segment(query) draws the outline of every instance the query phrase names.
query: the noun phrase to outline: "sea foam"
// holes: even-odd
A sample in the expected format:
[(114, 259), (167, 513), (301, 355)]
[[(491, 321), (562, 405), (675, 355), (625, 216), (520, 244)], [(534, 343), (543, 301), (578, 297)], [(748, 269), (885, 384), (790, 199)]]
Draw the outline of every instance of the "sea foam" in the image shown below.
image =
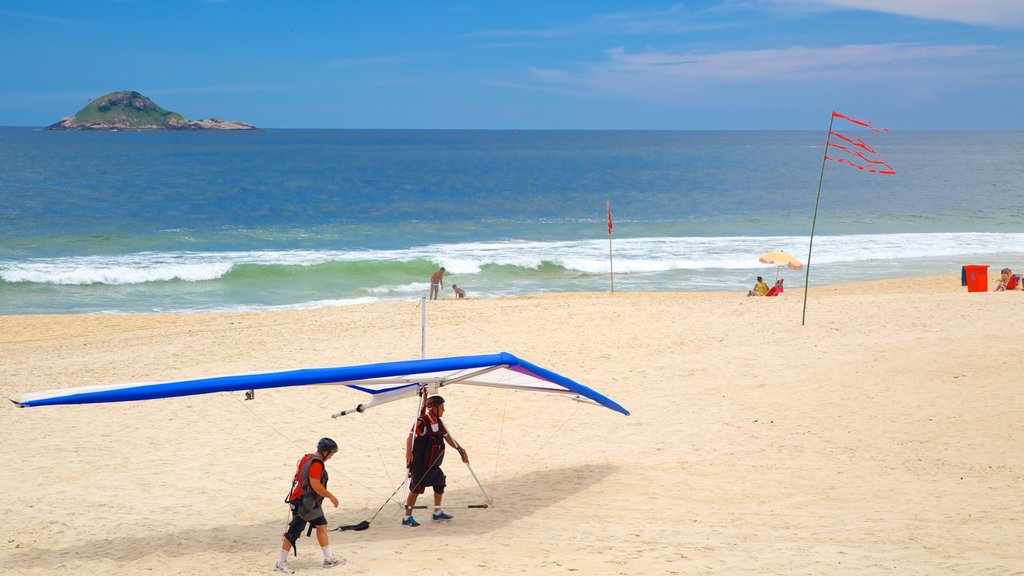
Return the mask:
[[(0, 279), (10, 283), (33, 283), (63, 285), (125, 285), (174, 281), (199, 282), (223, 279), (240, 266), (252, 266), (270, 276), (269, 267), (283, 267), (295, 270), (295, 274), (347, 277), (349, 281), (373, 277), (408, 278), (408, 282), (361, 286), (371, 293), (411, 293), (426, 289), (426, 284), (412, 278), (427, 275), (437, 266), (445, 266), (451, 276), (486, 274), (499, 278), (514, 278), (524, 272), (542, 273), (546, 265), (557, 271), (596, 275), (609, 270), (609, 247), (607, 239), (566, 241), (507, 241), (440, 244), (395, 250), (295, 250), (203, 252), (147, 252), (121, 255), (45, 258), (0, 263)], [(766, 251), (785, 250), (802, 261), (806, 260), (810, 238), (797, 236), (667, 237), (613, 239), (611, 259), (617, 274), (641, 274), (693, 270), (744, 270), (758, 267), (757, 256)], [(812, 258), (815, 264), (834, 264), (938, 258), (949, 259), (1022, 252), (1024, 233), (938, 233), (934, 234), (891, 234), (816, 236)]]

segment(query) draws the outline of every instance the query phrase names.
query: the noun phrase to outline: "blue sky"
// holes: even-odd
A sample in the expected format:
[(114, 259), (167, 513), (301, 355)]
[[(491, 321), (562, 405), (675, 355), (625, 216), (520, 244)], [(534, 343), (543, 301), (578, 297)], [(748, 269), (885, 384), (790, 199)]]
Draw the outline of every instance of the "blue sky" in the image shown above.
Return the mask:
[(45, 126), (79, 110), (91, 99), (116, 90), (136, 90), (191, 119), (214, 117), (244, 121), (266, 128), (639, 129), (825, 129), (832, 109), (896, 130), (1024, 130), (1024, 0), (719, 0), (671, 2), (592, 0), (558, 1), (350, 1), (0, 0), (0, 126)]

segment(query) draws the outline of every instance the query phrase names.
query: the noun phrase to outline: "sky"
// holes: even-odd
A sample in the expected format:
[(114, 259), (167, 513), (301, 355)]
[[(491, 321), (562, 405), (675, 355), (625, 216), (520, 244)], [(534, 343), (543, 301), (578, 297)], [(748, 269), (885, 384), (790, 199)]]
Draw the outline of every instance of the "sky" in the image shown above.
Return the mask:
[(261, 128), (759, 130), (825, 130), (833, 110), (896, 130), (1024, 130), (1024, 0), (717, 0), (662, 2), (642, 0), (336, 1), (186, 0), (0, 0), (0, 126), (45, 126), (77, 112), (92, 99), (118, 90), (136, 90), (191, 120), (212, 117), (247, 122)]

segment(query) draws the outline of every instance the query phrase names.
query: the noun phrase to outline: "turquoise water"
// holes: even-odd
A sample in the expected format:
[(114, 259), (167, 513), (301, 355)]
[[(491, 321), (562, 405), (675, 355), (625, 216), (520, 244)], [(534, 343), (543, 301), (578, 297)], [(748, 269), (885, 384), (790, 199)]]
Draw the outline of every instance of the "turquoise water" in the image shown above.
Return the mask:
[[(747, 290), (757, 274), (774, 277), (775, 269), (757, 263), (760, 252), (783, 249), (806, 261), (811, 220), (821, 166), (824, 132), (444, 131), (274, 130), (246, 133), (49, 132), (25, 128), (0, 128), (0, 314), (288, 309), (381, 300), (413, 300), (427, 294), (429, 274), (440, 265), (447, 267), (446, 287), (456, 282), (473, 297), (608, 289), (608, 242), (605, 203), (610, 200), (614, 222), (613, 257), (616, 290)], [(897, 176), (870, 175), (831, 162), (826, 166), (811, 269), (811, 285), (905, 276), (955, 274), (967, 262), (1024, 267), (1024, 173), (1015, 153), (1024, 147), (1024, 133), (917, 133), (855, 134), (868, 140), (897, 170)], [(790, 289), (803, 285), (803, 272), (783, 271)]]

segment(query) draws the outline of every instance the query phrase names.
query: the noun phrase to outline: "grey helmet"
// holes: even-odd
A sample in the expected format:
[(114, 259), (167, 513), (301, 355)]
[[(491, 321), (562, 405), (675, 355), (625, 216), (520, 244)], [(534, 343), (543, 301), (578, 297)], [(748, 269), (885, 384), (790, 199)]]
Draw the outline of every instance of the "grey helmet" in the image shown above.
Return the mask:
[(333, 439), (326, 437), (319, 439), (317, 446), (318, 452), (338, 452), (338, 445)]

